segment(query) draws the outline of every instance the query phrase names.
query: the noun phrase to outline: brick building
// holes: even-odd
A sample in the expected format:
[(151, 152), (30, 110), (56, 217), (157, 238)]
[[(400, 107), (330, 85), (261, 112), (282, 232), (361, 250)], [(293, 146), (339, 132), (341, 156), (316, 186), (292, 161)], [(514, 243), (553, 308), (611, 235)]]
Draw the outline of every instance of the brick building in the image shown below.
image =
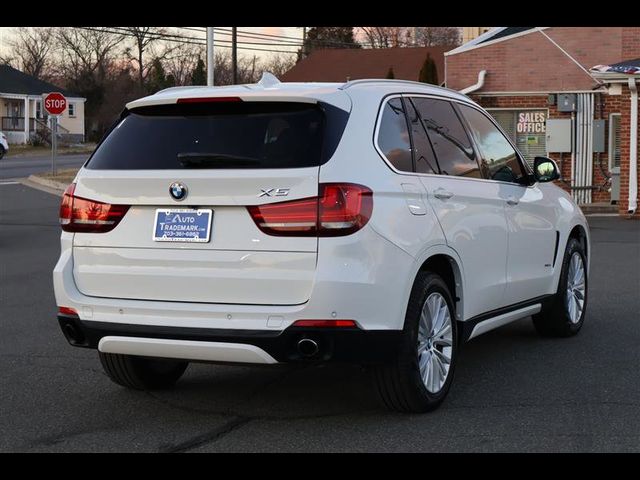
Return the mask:
[[(632, 122), (634, 93), (632, 87), (640, 75), (623, 72), (613, 64), (628, 65), (640, 57), (640, 27), (498, 27), (445, 54), (445, 78), (447, 87), (464, 92), (490, 111), (516, 143), (529, 162), (537, 155), (547, 155), (559, 161), (563, 176), (562, 186), (570, 190), (579, 204), (618, 205), (613, 208), (623, 215), (630, 213), (640, 219), (637, 209), (637, 148), (630, 147), (632, 141), (638, 142), (637, 122)], [(591, 66), (613, 66), (613, 71), (591, 71)]]
[(350, 80), (369, 78), (385, 78), (391, 68), (396, 79), (411, 80), (415, 81), (419, 79), (419, 73), (428, 55), (432, 58), (436, 66), (438, 84), (444, 83), (444, 53), (452, 48), (445, 46), (424, 47), (367, 49), (323, 49), (315, 50), (307, 57), (300, 61), (279, 79), (284, 82), (344, 82)]

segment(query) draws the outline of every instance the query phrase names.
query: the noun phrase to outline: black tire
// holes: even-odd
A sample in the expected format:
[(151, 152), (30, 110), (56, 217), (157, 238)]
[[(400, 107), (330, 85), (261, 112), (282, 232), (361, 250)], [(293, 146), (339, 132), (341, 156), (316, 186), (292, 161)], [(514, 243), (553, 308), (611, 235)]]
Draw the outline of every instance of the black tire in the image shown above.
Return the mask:
[[(458, 346), (458, 335), (455, 317), (455, 306), (448, 288), (440, 276), (430, 272), (420, 272), (415, 282), (411, 293), (405, 320), (403, 336), (397, 358), (388, 364), (373, 367), (373, 375), (378, 394), (383, 404), (392, 411), (411, 413), (421, 413), (430, 411), (438, 407), (447, 395), (453, 378), (457, 356)], [(440, 293), (446, 301), (451, 319), (452, 338), (450, 367), (443, 386), (435, 393), (428, 391), (422, 379), (418, 362), (418, 328), (423, 305), (428, 297), (435, 292)]]
[(188, 366), (188, 362), (184, 361), (117, 354), (99, 352), (99, 357), (105, 372), (113, 382), (125, 387), (138, 390), (144, 390), (167, 389), (173, 387)]
[[(534, 325), (539, 334), (546, 337), (568, 337), (577, 334), (583, 325), (587, 307), (588, 293), (588, 277), (586, 269), (587, 263), (586, 257), (582, 243), (574, 238), (570, 238), (565, 250), (562, 263), (562, 268), (557, 291), (550, 303), (543, 311), (532, 316)], [(574, 254), (578, 254), (581, 257), (584, 270), (584, 303), (578, 322), (572, 322), (569, 309), (567, 305), (569, 268), (569, 265)]]
[(2, 159), (6, 152), (6, 151), (2, 145), (0, 145), (0, 159)]

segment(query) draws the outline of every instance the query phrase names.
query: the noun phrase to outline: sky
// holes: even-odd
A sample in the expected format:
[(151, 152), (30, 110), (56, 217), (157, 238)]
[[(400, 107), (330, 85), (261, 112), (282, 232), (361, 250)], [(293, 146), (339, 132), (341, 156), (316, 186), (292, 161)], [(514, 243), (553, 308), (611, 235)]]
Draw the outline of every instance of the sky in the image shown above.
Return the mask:
[[(239, 31), (291, 37), (286, 39), (269, 38), (259, 39), (245, 37), (239, 34), (238, 37), (239, 42), (245, 41), (263, 43), (281, 43), (276, 46), (258, 45), (243, 45), (245, 46), (260, 49), (268, 49), (295, 52), (300, 47), (291, 45), (284, 45), (284, 42), (293, 43), (301, 43), (302, 39), (302, 27), (237, 27)], [(204, 39), (206, 35), (204, 31), (197, 31), (191, 29), (202, 29), (205, 27), (187, 27), (188, 29), (173, 27), (167, 27), (172, 33), (187, 36), (200, 38)], [(7, 43), (13, 35), (15, 27), (0, 27), (0, 54), (7, 53)], [(260, 58), (265, 59), (269, 58), (274, 53), (254, 50), (247, 50), (240, 48), (238, 52), (240, 56), (245, 55), (256, 55)], [(215, 40), (231, 40), (230, 35), (225, 35), (221, 33), (214, 35)], [(231, 27), (219, 27), (230, 31)], [(222, 51), (230, 49), (221, 48)], [(238, 46), (243, 47), (242, 42)]]

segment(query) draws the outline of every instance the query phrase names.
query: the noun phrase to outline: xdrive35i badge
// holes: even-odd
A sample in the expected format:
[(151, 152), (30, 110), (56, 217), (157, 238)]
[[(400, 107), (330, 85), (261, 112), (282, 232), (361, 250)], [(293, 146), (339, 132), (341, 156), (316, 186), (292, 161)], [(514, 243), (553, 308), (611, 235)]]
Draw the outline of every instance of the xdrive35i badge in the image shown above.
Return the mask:
[(179, 201), (183, 200), (187, 197), (188, 190), (186, 186), (179, 182), (175, 182), (170, 185), (169, 190), (170, 195), (176, 200)]

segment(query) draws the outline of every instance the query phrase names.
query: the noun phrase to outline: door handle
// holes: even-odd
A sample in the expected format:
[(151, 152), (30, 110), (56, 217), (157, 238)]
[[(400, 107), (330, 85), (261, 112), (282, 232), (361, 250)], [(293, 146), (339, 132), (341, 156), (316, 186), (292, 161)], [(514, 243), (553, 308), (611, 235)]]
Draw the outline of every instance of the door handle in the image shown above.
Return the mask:
[(519, 200), (515, 197), (513, 196), (509, 196), (506, 201), (508, 205), (514, 206), (519, 204)]
[(453, 195), (453, 193), (448, 191), (441, 188), (439, 188), (435, 190), (433, 194), (434, 196), (435, 197), (439, 199), (444, 200), (451, 198)]

